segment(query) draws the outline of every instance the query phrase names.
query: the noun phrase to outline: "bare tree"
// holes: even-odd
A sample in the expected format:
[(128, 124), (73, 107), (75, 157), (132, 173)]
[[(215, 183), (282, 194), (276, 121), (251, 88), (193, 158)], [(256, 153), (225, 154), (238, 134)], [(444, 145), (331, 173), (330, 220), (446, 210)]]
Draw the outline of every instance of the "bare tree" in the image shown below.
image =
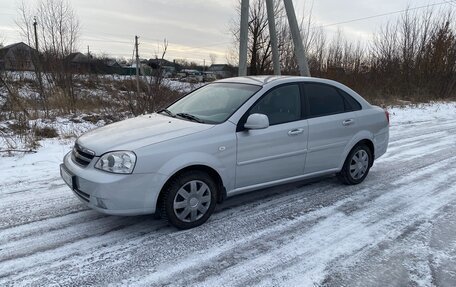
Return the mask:
[(325, 67), (324, 62), (327, 55), (327, 39), (326, 35), (321, 27), (311, 31), (315, 34), (314, 39), (313, 45), (310, 46), (307, 53), (310, 57), (309, 64), (311, 70), (312, 75), (315, 75), (321, 77), (323, 71)]
[[(19, 8), (20, 19), (16, 22), (22, 33), (22, 35), (32, 47), (34, 42), (34, 30), (32, 26), (32, 19), (36, 19), (38, 26), (38, 35), (39, 51), (41, 55), (38, 59), (38, 63), (37, 68), (41, 68), (47, 73), (43, 74), (47, 77), (47, 83), (56, 83), (58, 87), (70, 101), (72, 109), (74, 109), (76, 99), (73, 88), (73, 74), (69, 63), (66, 58), (76, 50), (80, 29), (79, 21), (73, 8), (69, 0), (38, 0), (36, 7), (31, 7), (29, 2), (21, 1)], [(51, 95), (54, 92), (50, 91)]]
[(41, 31), (40, 40), (42, 41), (43, 51), (44, 51), (53, 55), (60, 59), (63, 59), (75, 50), (80, 30), (79, 21), (69, 1), (67, 0), (41, 0), (36, 11), (38, 21), (42, 24), (40, 25)]
[(51, 71), (57, 71), (53, 75), (63, 89), (66, 96), (69, 97), (74, 108), (76, 100), (74, 92), (73, 79), (73, 74), (71, 70), (70, 64), (65, 58), (75, 51), (77, 41), (79, 32), (79, 22), (71, 5), (68, 0), (42, 0), (39, 4), (37, 12), (38, 19), (41, 23), (41, 35), (43, 50), (47, 58), (49, 67)]
[(209, 56), (211, 64), (212, 65), (216, 64), (217, 59), (217, 55), (214, 53), (210, 53)]
[(455, 95), (456, 63), (454, 56), (456, 48), (455, 33), (455, 22), (452, 10), (436, 12), (430, 8), (421, 12), (406, 11), (396, 22), (386, 24), (375, 37), (370, 50), (371, 56), (371, 67), (370, 72), (374, 80), (371, 84), (382, 86), (381, 90), (386, 94), (399, 96), (406, 99), (414, 99), (447, 98)]
[(153, 77), (150, 78), (150, 82), (148, 88), (148, 95), (145, 102), (146, 106), (146, 110), (145, 111), (149, 112), (153, 112), (156, 107), (156, 99), (161, 93), (163, 82), (165, 70), (163, 66), (164, 59), (167, 52), (169, 43), (166, 38), (165, 38), (159, 47), (159, 52), (156, 54), (161, 54), (160, 58), (156, 57), (157, 62), (157, 66), (153, 73)]

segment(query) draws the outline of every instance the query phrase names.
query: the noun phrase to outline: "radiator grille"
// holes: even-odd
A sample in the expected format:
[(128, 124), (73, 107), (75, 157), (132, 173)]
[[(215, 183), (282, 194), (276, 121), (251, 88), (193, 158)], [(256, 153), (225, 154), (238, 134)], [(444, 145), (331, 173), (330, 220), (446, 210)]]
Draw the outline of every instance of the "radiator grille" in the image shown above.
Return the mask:
[(74, 144), (76, 145), (73, 147), (72, 156), (72, 160), (76, 163), (80, 165), (85, 167), (85, 166), (89, 165), (93, 158), (94, 158), (95, 154), (94, 152), (88, 149), (82, 147), (78, 144)]

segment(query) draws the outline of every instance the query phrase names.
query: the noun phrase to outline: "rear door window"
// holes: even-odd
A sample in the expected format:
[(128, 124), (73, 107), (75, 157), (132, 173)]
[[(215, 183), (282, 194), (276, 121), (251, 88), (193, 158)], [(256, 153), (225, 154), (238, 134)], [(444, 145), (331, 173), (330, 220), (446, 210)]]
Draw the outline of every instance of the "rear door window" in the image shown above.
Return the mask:
[(346, 104), (344, 99), (335, 88), (328, 85), (316, 83), (304, 83), (305, 93), (309, 103), (309, 117), (317, 117), (335, 114), (342, 113), (346, 112)]
[(344, 109), (348, 112), (349, 111), (357, 111), (362, 109), (361, 104), (350, 95), (340, 89), (337, 89), (339, 93), (343, 96), (345, 101), (346, 101), (346, 109)]

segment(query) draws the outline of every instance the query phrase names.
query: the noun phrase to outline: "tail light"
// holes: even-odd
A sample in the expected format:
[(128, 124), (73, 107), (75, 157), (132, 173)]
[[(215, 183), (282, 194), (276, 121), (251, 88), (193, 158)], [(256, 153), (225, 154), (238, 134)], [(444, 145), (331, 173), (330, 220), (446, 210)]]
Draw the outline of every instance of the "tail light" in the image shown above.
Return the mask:
[(388, 122), (388, 126), (390, 123), (390, 115), (388, 111), (387, 110), (383, 110), (385, 111), (386, 118)]

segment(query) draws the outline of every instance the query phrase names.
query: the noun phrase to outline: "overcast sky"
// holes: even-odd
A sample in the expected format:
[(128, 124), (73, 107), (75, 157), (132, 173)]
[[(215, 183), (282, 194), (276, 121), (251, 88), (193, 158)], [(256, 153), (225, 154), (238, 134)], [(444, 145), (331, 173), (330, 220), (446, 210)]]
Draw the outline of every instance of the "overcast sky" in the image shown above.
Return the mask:
[[(82, 27), (79, 48), (85, 52), (88, 44), (91, 51), (97, 54), (105, 53), (110, 55), (131, 58), (135, 34), (140, 36), (140, 57), (145, 58), (154, 57), (159, 51), (159, 45), (165, 37), (169, 43), (166, 59), (185, 59), (201, 63), (205, 60), (209, 62), (211, 52), (217, 55), (217, 62), (225, 63), (228, 49), (232, 46), (232, 38), (229, 32), (229, 25), (236, 15), (235, 7), (238, 0), (70, 0), (78, 16)], [(456, 6), (456, 1), (452, 0), (352, 0), (348, 1), (328, 0), (314, 0), (312, 16), (314, 25), (323, 26), (330, 36), (340, 28), (349, 39), (367, 41), (384, 22), (395, 19), (401, 15), (395, 14), (334, 25), (333, 24), (350, 20), (403, 10), (408, 6), (412, 8), (431, 4), (440, 9), (449, 9)], [(5, 45), (22, 40), (16, 25), (18, 0), (0, 0), (0, 39)], [(307, 15), (312, 2), (311, 0), (294, 0), (295, 8), (298, 17)], [(38, 0), (27, 0), (27, 4), (32, 5)]]

